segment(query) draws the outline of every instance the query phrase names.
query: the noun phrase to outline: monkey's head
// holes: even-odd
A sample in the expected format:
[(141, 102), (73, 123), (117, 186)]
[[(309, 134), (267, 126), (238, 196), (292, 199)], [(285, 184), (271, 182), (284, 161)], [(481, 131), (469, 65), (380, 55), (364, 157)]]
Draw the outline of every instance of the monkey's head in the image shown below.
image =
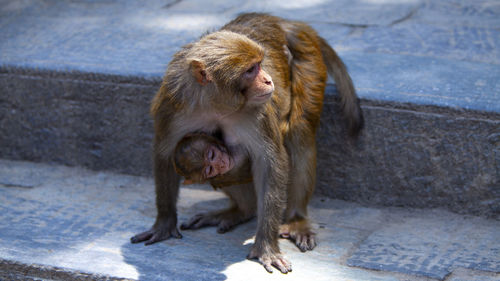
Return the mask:
[(186, 179), (185, 183), (203, 183), (207, 180), (226, 173), (234, 167), (234, 160), (224, 144), (218, 138), (202, 133), (194, 133), (187, 135), (178, 143), (174, 152), (174, 165), (177, 173)]
[(274, 90), (274, 86), (271, 76), (261, 68), (261, 63), (264, 58), (264, 49), (254, 41), (243, 35), (227, 31), (220, 31), (206, 35), (199, 41), (193, 45), (186, 57), (191, 73), (199, 85), (208, 89), (205, 93), (211, 95), (211, 100), (231, 106), (239, 107), (243, 105), (259, 105), (263, 104), (269, 100)]

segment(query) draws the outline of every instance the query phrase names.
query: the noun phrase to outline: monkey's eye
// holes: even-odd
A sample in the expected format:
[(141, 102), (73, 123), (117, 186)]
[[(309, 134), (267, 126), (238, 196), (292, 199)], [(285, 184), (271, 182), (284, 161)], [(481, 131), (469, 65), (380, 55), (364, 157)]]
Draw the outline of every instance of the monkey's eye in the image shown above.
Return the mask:
[(215, 152), (214, 152), (213, 148), (210, 148), (207, 153), (207, 158), (210, 162), (214, 160), (215, 156)]
[(260, 69), (260, 62), (256, 63), (246, 71), (246, 74), (249, 75), (255, 75)]
[(253, 65), (249, 70), (248, 68), (247, 73), (249, 73), (249, 74), (255, 71), (256, 69), (256, 65)]

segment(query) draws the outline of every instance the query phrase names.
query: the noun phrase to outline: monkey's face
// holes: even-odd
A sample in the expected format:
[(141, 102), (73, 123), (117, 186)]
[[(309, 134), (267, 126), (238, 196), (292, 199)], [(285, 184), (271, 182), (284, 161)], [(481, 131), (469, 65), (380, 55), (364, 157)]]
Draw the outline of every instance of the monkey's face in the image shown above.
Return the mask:
[(245, 36), (240, 34), (228, 31), (219, 31), (207, 35), (191, 46), (186, 56), (186, 60), (189, 66), (188, 68), (198, 84), (202, 86), (205, 91), (199, 95), (200, 99), (211, 101), (211, 106), (220, 109), (226, 107), (232, 110), (240, 108), (244, 105), (260, 105), (268, 101), (274, 90), (274, 85), (270, 75), (263, 70), (260, 63), (264, 60), (265, 54), (264, 48), (256, 42)]
[(270, 75), (265, 72), (261, 67), (260, 61), (250, 66), (246, 72), (242, 74), (240, 82), (241, 84), (241, 92), (245, 97), (248, 104), (257, 105), (262, 104), (268, 101), (272, 95), (274, 88), (274, 84)]
[(225, 148), (210, 144), (207, 148), (205, 154), (205, 166), (203, 170), (204, 177), (208, 179), (208, 178), (212, 178), (218, 175), (224, 174), (231, 170), (234, 166), (234, 159), (230, 156)]

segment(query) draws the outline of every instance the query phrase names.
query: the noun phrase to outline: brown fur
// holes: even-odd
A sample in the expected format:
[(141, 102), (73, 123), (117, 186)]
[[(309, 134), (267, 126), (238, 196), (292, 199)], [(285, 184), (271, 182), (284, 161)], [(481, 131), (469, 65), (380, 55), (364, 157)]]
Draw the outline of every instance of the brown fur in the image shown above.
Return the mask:
[[(176, 204), (180, 179), (173, 166), (172, 155), (176, 144), (187, 133), (200, 130), (210, 133), (221, 129), (226, 145), (240, 145), (250, 157), (257, 207), (257, 231), (255, 241), (248, 258), (258, 258), (268, 271), (274, 266), (284, 273), (291, 271), (290, 263), (281, 255), (277, 241), (280, 223), (284, 220), (289, 223), (288, 232), (302, 232), (301, 242), (313, 234), (307, 220), (307, 204), (314, 189), (316, 157), (315, 135), (319, 120), (328, 70), (334, 77), (343, 102), (344, 114), (353, 135), (362, 128), (362, 114), (350, 79), (341, 61), (335, 53), (313, 29), (303, 23), (289, 21), (263, 14), (244, 14), (224, 26), (221, 30), (202, 37), (199, 41), (185, 46), (174, 57), (168, 67), (162, 86), (153, 101), (151, 110), (155, 124), (155, 178), (158, 215), (153, 228), (132, 238), (135, 243), (143, 241), (150, 244), (172, 237), (180, 237), (176, 227)], [(271, 76), (274, 83), (274, 92), (271, 99), (264, 104), (253, 104), (251, 98), (240, 93), (242, 73), (261, 58), (262, 69)], [(239, 195), (247, 193), (250, 187), (246, 186), (236, 193), (229, 191), (228, 195), (238, 199), (233, 200), (238, 208), (226, 214), (237, 214), (229, 219), (235, 222), (246, 216), (238, 213), (245, 213), (249, 204)], [(288, 57), (283, 50), (284, 45), (292, 53)]]

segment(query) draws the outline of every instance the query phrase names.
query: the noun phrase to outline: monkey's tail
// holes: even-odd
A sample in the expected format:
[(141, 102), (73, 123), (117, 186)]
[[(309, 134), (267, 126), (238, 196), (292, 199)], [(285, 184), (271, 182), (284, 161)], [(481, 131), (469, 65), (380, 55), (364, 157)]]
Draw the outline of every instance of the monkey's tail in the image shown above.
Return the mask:
[(353, 136), (357, 136), (363, 127), (364, 125), (364, 118), (351, 78), (348, 73), (345, 65), (337, 54), (323, 38), (319, 37), (321, 50), (325, 64), (326, 64), (329, 75), (333, 77), (340, 96), (340, 100), (342, 113), (347, 125), (349, 135)]

